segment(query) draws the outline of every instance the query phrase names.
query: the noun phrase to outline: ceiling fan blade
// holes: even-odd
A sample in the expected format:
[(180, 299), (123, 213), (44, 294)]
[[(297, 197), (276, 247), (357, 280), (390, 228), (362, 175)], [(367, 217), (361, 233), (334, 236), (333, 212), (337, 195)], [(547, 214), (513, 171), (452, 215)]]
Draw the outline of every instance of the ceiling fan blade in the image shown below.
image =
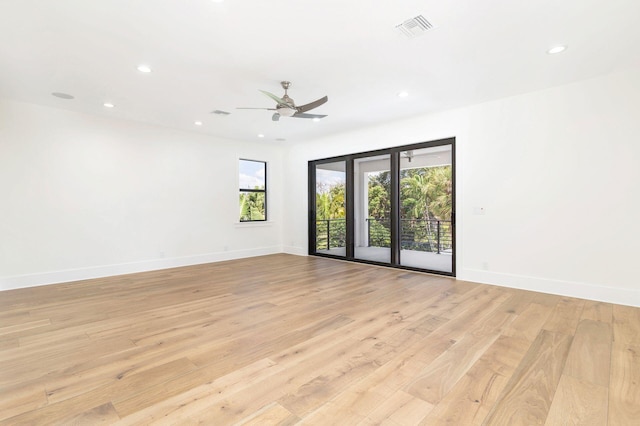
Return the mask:
[(243, 109), (266, 110), (270, 110), (274, 111), (277, 109), (273, 108), (261, 108), (243, 107), (238, 107), (235, 109)]
[(271, 93), (266, 91), (260, 90), (260, 92), (261, 92), (273, 100), (277, 102), (278, 106), (283, 106), (289, 108), (291, 108), (292, 107), (288, 104), (282, 99), (275, 95)]
[(324, 97), (317, 100), (313, 102), (300, 106), (296, 107), (296, 108), (299, 113), (303, 113), (310, 110), (315, 108), (327, 102), (329, 97), (325, 96)]
[(307, 118), (312, 119), (316, 118), (320, 119), (326, 117), (327, 115), (310, 114), (297, 112), (291, 117), (298, 118)]
[(279, 121), (280, 117), (280, 114), (276, 112), (277, 113), (274, 113), (272, 117), (272, 121)]

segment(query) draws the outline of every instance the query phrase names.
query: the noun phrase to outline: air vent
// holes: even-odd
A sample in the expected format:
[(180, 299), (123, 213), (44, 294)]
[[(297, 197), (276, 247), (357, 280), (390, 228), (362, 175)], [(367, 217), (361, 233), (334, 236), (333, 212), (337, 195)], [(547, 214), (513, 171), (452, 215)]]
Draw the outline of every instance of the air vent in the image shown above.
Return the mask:
[(422, 35), (429, 30), (433, 29), (435, 27), (428, 20), (421, 15), (415, 17), (407, 20), (400, 24), (396, 26), (396, 30), (408, 38), (414, 38), (418, 36)]
[(232, 113), (220, 110), (215, 110), (210, 113), (213, 114), (214, 114), (226, 116), (231, 114)]

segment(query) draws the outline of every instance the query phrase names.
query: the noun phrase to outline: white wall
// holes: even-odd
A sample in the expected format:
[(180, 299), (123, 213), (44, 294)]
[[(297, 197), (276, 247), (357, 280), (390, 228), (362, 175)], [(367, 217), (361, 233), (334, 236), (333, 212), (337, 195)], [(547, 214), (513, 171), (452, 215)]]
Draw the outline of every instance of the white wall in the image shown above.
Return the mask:
[[(0, 289), (14, 288), (278, 252), (282, 251), (282, 148), (273, 145), (222, 140), (203, 135), (21, 103), (0, 101)], [(268, 161), (269, 207), (270, 223), (259, 225), (238, 224), (238, 157)]]
[[(624, 304), (640, 306), (640, 286), (635, 267), (640, 250), (640, 113), (640, 70), (636, 69), (568, 85), (432, 115), (428, 115), (307, 142), (291, 147), (286, 154), (287, 196), (285, 200), (284, 250), (303, 255), (307, 249), (307, 160), (456, 136), (458, 252), (457, 277), (462, 279)], [(474, 207), (485, 207), (485, 216), (474, 215)]]
[[(457, 141), (458, 278), (468, 280), (640, 306), (640, 288), (634, 268), (640, 249), (640, 227), (637, 219), (640, 206), (640, 70), (636, 69), (551, 89), (301, 143), (284, 149), (273, 145), (220, 140), (208, 136), (9, 101), (0, 101), (0, 290), (277, 252), (307, 254), (307, 160), (455, 136)], [(237, 224), (237, 159), (242, 157), (269, 161), (270, 223), (260, 226)], [(485, 216), (473, 215), (474, 207), (485, 207)]]

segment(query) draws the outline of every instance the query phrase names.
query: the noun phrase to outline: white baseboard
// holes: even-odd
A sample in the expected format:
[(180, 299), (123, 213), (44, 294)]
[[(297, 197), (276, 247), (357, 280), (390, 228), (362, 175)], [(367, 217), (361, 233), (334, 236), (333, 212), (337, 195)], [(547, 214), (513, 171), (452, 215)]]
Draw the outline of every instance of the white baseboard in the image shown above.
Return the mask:
[(487, 284), (533, 291), (577, 298), (599, 301), (630, 306), (640, 307), (640, 289), (631, 289), (584, 283), (524, 276), (473, 269), (458, 270), (457, 279)]
[(297, 255), (302, 256), (307, 256), (308, 252), (306, 248), (297, 247), (293, 246), (284, 246), (283, 248), (283, 252), (289, 254)]
[(0, 277), (0, 291), (82, 280), (164, 269), (244, 258), (280, 253), (284, 252), (281, 246), (268, 247), (242, 250), (220, 252), (174, 258), (166, 258), (135, 262), (65, 270), (31, 274), (5, 277)]
[[(108, 265), (5, 277), (0, 277), (0, 291), (97, 278), (201, 264), (280, 253), (304, 256), (308, 255), (305, 248), (291, 246), (274, 246), (251, 249), (211, 253), (175, 258), (166, 258), (120, 264)], [(640, 307), (640, 289), (619, 288), (601, 285), (548, 279), (487, 271), (467, 268), (457, 271), (457, 279), (487, 284), (592, 300), (624, 305)]]

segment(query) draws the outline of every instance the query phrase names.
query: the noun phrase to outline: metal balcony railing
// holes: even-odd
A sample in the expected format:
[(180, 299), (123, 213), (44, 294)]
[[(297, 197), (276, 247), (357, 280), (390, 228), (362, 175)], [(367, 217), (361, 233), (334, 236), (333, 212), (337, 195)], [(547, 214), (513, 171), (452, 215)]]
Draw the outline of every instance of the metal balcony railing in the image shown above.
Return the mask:
[(401, 219), (401, 248), (404, 250), (410, 250), (440, 253), (445, 252), (451, 252), (452, 246), (452, 225), (451, 221), (416, 219)]
[[(427, 252), (442, 253), (450, 252), (452, 248), (452, 226), (451, 221), (416, 219), (401, 219), (401, 249)], [(316, 220), (316, 249), (320, 250), (346, 246), (346, 219), (341, 219)], [(390, 247), (391, 241), (390, 222), (389, 218), (367, 218), (367, 239), (369, 247)]]
[(329, 219), (325, 220), (316, 220), (316, 250), (320, 250), (324, 249), (329, 250), (333, 247), (333, 248), (346, 246), (346, 219)]

